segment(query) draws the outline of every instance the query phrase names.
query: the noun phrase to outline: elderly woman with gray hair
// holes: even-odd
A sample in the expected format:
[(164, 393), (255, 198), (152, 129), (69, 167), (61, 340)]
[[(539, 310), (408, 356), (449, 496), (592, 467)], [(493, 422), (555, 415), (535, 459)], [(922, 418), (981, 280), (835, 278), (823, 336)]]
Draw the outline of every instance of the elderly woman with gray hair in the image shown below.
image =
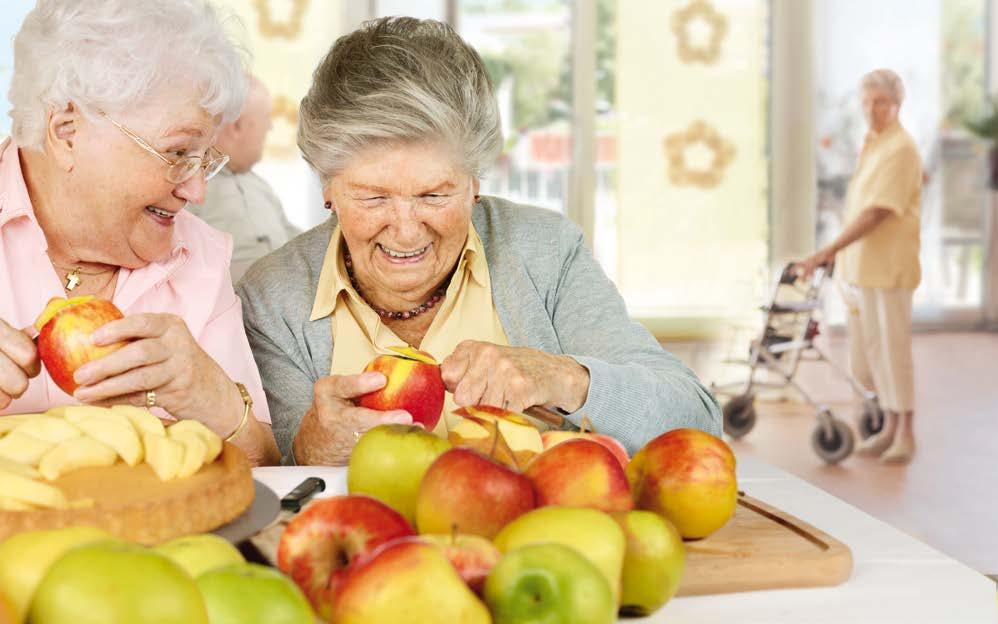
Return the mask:
[(387, 18), (371, 22), (337, 41), (315, 71), (312, 87), (300, 106), (299, 147), (320, 178), (331, 219), (256, 263), (239, 284), (248, 336), (263, 377), (279, 445), (287, 461), (308, 464), (345, 464), (360, 433), (381, 423), (410, 423), (408, 412), (378, 412), (354, 405), (353, 399), (383, 387), (387, 379), (379, 372), (360, 374), (367, 362), (390, 346), (412, 345), (438, 358), (449, 397), (436, 434), (445, 435), (452, 405), (495, 405), (518, 411), (537, 405), (559, 410), (574, 424), (586, 415), (600, 431), (618, 437), (632, 452), (656, 434), (677, 427), (695, 427), (720, 435), (720, 413), (714, 398), (678, 360), (664, 351), (646, 330), (628, 318), (623, 301), (586, 248), (579, 229), (557, 213), (479, 195), (479, 178), (497, 157), (502, 145), (499, 115), (490, 80), (479, 55), (445, 24), (409, 18)]
[(860, 444), (857, 453), (877, 456), (886, 463), (907, 463), (915, 450), (912, 424), (914, 405), (914, 372), (911, 343), (912, 297), (920, 281), (920, 202), (923, 177), (921, 160), (914, 140), (898, 121), (898, 113), (905, 96), (901, 79), (890, 69), (878, 69), (865, 75), (860, 83), (864, 114), (869, 128), (846, 198), (846, 229), (833, 241), (797, 266), (799, 273), (806, 277), (818, 266), (836, 263), (839, 280), (844, 283), (844, 295), (849, 311), (850, 361), (854, 374), (863, 385), (876, 392), (886, 415), (881, 430)]
[[(9, 97), (12, 107), (12, 137), (0, 146), (0, 416), (74, 403), (128, 403), (161, 409), (164, 417), (198, 420), (246, 451), (253, 463), (273, 463), (278, 457), (262, 386), (242, 324), (241, 308), (227, 273), (232, 241), (183, 209), (203, 199), (206, 182), (228, 159), (212, 148), (219, 125), (238, 116), (246, 91), (243, 63), (214, 11), (204, 0), (38, 0), (14, 40), (14, 64)], [(130, 344), (75, 371), (78, 387), (72, 396), (63, 393), (39, 364), (38, 352), (28, 329), (51, 298), (84, 295), (112, 300), (126, 317), (106, 324), (92, 335), (98, 345), (128, 340)]]

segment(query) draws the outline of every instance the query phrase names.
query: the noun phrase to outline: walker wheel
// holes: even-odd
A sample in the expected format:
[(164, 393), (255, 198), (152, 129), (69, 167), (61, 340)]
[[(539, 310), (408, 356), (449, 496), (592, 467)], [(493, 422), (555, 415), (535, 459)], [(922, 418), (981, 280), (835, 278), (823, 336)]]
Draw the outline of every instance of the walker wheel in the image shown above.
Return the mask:
[(850, 455), (854, 445), (854, 436), (852, 431), (846, 423), (838, 419), (830, 418), (828, 422), (832, 431), (827, 431), (821, 423), (813, 430), (811, 438), (811, 445), (816, 454), (827, 463), (831, 465), (836, 464)]
[(858, 423), (858, 427), (859, 434), (862, 439), (866, 439), (882, 430), (884, 423), (884, 415), (883, 411), (876, 400), (864, 402), (863, 412)]
[(754, 405), (754, 394), (742, 394), (734, 397), (723, 406), (723, 422), (724, 432), (735, 439), (741, 438), (752, 430), (756, 421), (756, 411)]

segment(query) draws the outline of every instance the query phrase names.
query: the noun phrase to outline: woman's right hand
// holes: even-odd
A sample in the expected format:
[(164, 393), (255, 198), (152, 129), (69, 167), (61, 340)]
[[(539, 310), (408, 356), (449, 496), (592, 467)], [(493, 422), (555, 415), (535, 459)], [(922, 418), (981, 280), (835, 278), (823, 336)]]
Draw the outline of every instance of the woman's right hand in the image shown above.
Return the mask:
[(296, 463), (300, 465), (346, 465), (355, 444), (364, 432), (381, 424), (412, 424), (412, 416), (404, 410), (380, 411), (359, 407), (352, 400), (384, 387), (387, 381), (383, 373), (369, 372), (356, 375), (332, 375), (321, 378), (314, 385), (312, 405), (304, 416), (293, 444), (293, 451)]
[(37, 348), (32, 339), (27, 332), (15, 329), (0, 319), (0, 410), (4, 409), (10, 405), (13, 400), (21, 396), (28, 388), (29, 380), (40, 373), (40, 363)]

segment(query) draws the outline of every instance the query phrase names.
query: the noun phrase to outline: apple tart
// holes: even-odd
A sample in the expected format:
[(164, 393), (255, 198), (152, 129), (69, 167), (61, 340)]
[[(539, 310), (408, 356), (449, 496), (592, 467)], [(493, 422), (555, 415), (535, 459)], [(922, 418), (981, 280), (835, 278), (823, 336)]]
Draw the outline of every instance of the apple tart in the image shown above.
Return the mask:
[(244, 453), (195, 420), (183, 420), (166, 427), (148, 410), (127, 406), (104, 408), (89, 406), (69, 406), (51, 409), (43, 414), (0, 416), (0, 540), (21, 531), (80, 525), (94, 525), (126, 540), (152, 545), (186, 534), (210, 531), (240, 516), (253, 502), (254, 492), (249, 462)]

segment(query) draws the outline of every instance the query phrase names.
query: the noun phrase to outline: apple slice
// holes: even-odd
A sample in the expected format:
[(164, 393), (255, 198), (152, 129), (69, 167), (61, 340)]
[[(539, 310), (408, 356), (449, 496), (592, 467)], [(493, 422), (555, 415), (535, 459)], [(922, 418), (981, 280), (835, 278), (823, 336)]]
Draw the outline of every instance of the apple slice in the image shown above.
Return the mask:
[(144, 449), (138, 435), (128, 419), (124, 416), (118, 415), (109, 412), (104, 416), (99, 417), (95, 416), (81, 420), (76, 426), (88, 436), (112, 448), (130, 466), (134, 466), (140, 463), (144, 456)]
[(0, 497), (0, 510), (11, 511), (31, 511), (37, 508), (29, 503), (15, 499), (6, 497)]
[(53, 481), (63, 474), (81, 468), (90, 467), (109, 466), (114, 464), (118, 457), (117, 452), (109, 446), (89, 437), (84, 436), (59, 443), (42, 457), (38, 469), (45, 479)]
[(28, 420), (14, 429), (11, 433), (23, 433), (48, 442), (58, 443), (81, 436), (79, 429), (62, 419), (42, 415)]
[(148, 433), (158, 435), (165, 435), (165, 429), (161, 420), (146, 409), (128, 405), (115, 405), (111, 407), (111, 413), (120, 414), (128, 418), (135, 430), (140, 434)]
[(169, 437), (185, 446), (184, 447), (184, 456), (183, 461), (177, 473), (177, 478), (186, 478), (196, 473), (204, 463), (208, 452), (207, 446), (200, 436), (192, 432), (184, 432), (182, 431)]
[(405, 358), (433, 365), (438, 365), (438, 362), (428, 353), (414, 348), (410, 346), (396, 347), (398, 346), (391, 346), (387, 348)]
[(180, 420), (166, 429), (168, 435), (172, 437), (176, 437), (180, 434), (193, 433), (200, 437), (207, 447), (207, 451), (204, 462), (206, 464), (213, 462), (222, 451), (223, 444), (221, 438), (213, 431), (208, 428), (201, 422), (194, 420)]
[(9, 434), (0, 440), (0, 457), (22, 464), (30, 466), (37, 466), (41, 458), (48, 450), (55, 445), (51, 442), (41, 440), (30, 435), (18, 432)]
[(0, 470), (10, 472), (32, 479), (36, 479), (41, 478), (41, 475), (34, 467), (4, 458), (0, 458)]
[(0, 437), (7, 433), (8, 433), (25, 422), (40, 415), (38, 414), (17, 414), (19, 415), (0, 416)]
[(73, 424), (92, 417), (101, 417), (106, 416), (109, 410), (101, 407), (86, 405), (72, 405), (58, 408), (54, 408), (47, 413), (51, 414), (54, 412), (61, 413), (62, 417), (68, 422)]
[(41, 507), (52, 508), (66, 508), (68, 504), (65, 495), (57, 488), (40, 481), (29, 479), (17, 474), (0, 470), (0, 491), (7, 498)]
[(147, 433), (142, 436), (145, 449), (145, 462), (149, 464), (161, 481), (169, 481), (176, 477), (184, 462), (185, 444), (167, 437)]

